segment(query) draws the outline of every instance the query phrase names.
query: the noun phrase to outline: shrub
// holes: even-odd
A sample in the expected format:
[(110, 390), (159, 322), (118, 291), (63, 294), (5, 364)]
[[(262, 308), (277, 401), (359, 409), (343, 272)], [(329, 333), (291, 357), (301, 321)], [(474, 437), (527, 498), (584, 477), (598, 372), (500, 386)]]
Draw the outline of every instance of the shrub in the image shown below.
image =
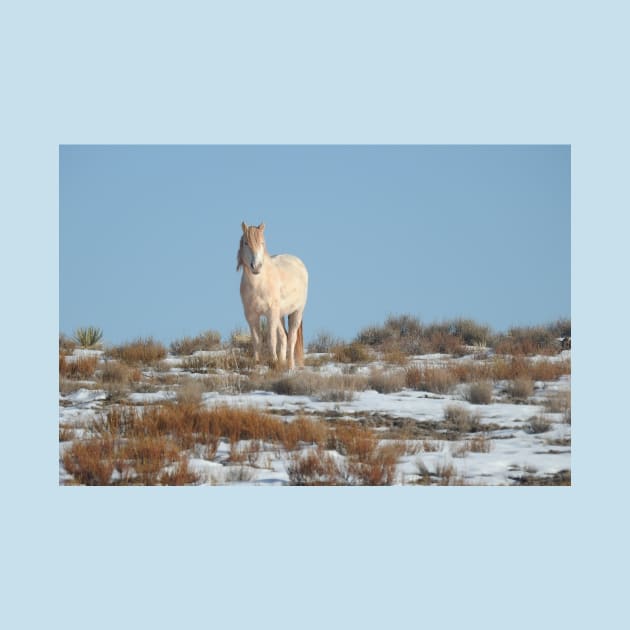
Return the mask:
[(187, 378), (181, 382), (177, 390), (177, 401), (181, 404), (191, 406), (197, 406), (201, 404), (202, 400), (202, 395), (204, 390), (203, 383), (197, 378)]
[(61, 354), (59, 357), (59, 373), (60, 377), (80, 380), (85, 379), (89, 379), (94, 376), (98, 361), (98, 358), (93, 356), (75, 356), (69, 358)]
[(318, 333), (316, 337), (310, 342), (307, 349), (309, 353), (330, 353), (335, 346), (341, 345), (341, 341), (328, 332), (323, 331)]
[[(567, 322), (562, 323), (525, 327), (514, 327), (509, 329), (507, 334), (503, 335), (496, 335), (494, 342), (494, 349), (497, 354), (520, 355), (549, 354), (556, 354), (560, 349), (559, 345), (557, 341), (559, 331), (567, 329)], [(568, 322), (568, 328), (570, 331), (570, 322)]]
[(97, 346), (102, 339), (103, 335), (102, 329), (91, 326), (83, 328), (77, 328), (74, 334), (74, 341), (83, 348), (92, 348)]
[(65, 469), (79, 484), (100, 486), (109, 484), (114, 470), (114, 463), (113, 459), (114, 447), (113, 441), (93, 439), (73, 442), (71, 446), (64, 451), (62, 458), (62, 462)]
[(549, 431), (552, 425), (551, 421), (547, 418), (541, 415), (542, 416), (535, 416), (531, 418), (525, 427), (525, 432), (532, 434), (536, 434), (543, 433)]
[(150, 337), (148, 338), (139, 338), (131, 342), (110, 348), (108, 351), (109, 356), (129, 364), (155, 364), (166, 357), (166, 349), (163, 344)]
[(286, 468), (290, 483), (299, 486), (319, 486), (342, 485), (344, 482), (344, 475), (342, 470), (333, 456), (322, 449), (319, 448), (314, 450), (309, 450), (304, 453), (298, 452), (291, 454)]
[(514, 379), (507, 387), (507, 392), (512, 399), (517, 402), (525, 402), (529, 397), (533, 395), (534, 389), (532, 378), (523, 377)]
[(74, 349), (76, 348), (77, 344), (74, 340), (70, 338), (63, 333), (59, 333), (59, 352), (63, 354), (71, 354)]
[(470, 319), (459, 318), (450, 323), (450, 330), (451, 334), (458, 338), (463, 344), (470, 345), (485, 346), (488, 342), (491, 336), (491, 330), (489, 326), (479, 324)]
[(443, 394), (447, 393), (456, 385), (456, 380), (453, 374), (448, 368), (431, 366), (414, 366), (406, 369), (405, 376), (407, 387), (417, 390)]
[(340, 345), (333, 347), (333, 356), (334, 360), (344, 363), (365, 363), (371, 360), (371, 354), (366, 346), (357, 342), (351, 342), (353, 343)]
[(220, 346), (221, 340), (221, 336), (218, 331), (208, 330), (194, 337), (187, 337), (171, 342), (170, 349), (173, 354), (182, 355), (189, 355), (196, 351), (208, 351), (216, 349)]
[(406, 354), (415, 354), (421, 352), (422, 332), (422, 325), (418, 319), (410, 315), (405, 314), (397, 316), (389, 316), (383, 326), (372, 326), (362, 329), (357, 336), (355, 342), (388, 352), (400, 352)]
[(404, 444), (394, 442), (380, 445), (373, 449), (363, 456), (352, 456), (348, 458), (347, 468), (348, 474), (351, 480), (356, 484), (373, 486), (392, 485), (396, 480), (396, 466), (399, 459), (405, 453), (405, 448)]
[(458, 433), (468, 433), (480, 431), (481, 429), (480, 419), (478, 415), (472, 413), (461, 405), (448, 405), (444, 410), (444, 420), (445, 428), (449, 429)]
[(380, 369), (372, 369), (368, 378), (368, 387), (375, 390), (380, 393), (386, 394), (400, 391), (406, 386), (406, 377), (404, 372), (400, 371), (393, 372)]
[(190, 469), (188, 457), (182, 456), (177, 464), (169, 470), (163, 471), (159, 476), (158, 481), (161, 485), (172, 486), (194, 485), (200, 483), (201, 479), (201, 475), (197, 472)]
[(481, 382), (472, 383), (466, 388), (465, 395), (465, 399), (472, 404), (489, 404), (492, 400), (493, 387), (491, 382), (487, 381), (483, 381)]

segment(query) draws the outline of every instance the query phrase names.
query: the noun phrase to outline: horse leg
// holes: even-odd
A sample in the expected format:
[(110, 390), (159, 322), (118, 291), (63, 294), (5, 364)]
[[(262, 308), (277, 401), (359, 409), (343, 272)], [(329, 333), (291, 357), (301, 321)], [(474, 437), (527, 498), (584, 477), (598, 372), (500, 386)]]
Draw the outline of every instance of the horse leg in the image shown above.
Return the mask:
[(276, 351), (278, 336), (278, 328), (281, 327), (279, 312), (270, 312), (267, 316), (269, 332), (269, 344), (271, 355), (272, 360), (276, 363), (278, 358)]
[(300, 309), (290, 314), (288, 319), (289, 323), (288, 344), (288, 358), (289, 368), (292, 369), (295, 367), (295, 349), (298, 331), (299, 328), (302, 321), (303, 309)]
[(280, 322), (277, 328), (277, 332), (279, 341), (279, 357), (282, 362), (286, 362), (287, 356), (287, 334), (284, 322), (284, 318), (280, 317)]
[(256, 314), (247, 313), (246, 316), (250, 329), (253, 347), (254, 355), (254, 359), (255, 363), (259, 363), (260, 357), (260, 317)]

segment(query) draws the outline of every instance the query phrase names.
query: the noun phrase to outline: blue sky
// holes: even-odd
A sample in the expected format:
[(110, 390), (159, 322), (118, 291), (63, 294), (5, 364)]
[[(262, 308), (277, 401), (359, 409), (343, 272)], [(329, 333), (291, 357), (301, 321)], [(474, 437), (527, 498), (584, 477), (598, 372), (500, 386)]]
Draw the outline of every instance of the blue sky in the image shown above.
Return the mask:
[(510, 326), (541, 323), (570, 316), (570, 147), (566, 145), (474, 146), (371, 145), (252, 146), (60, 146), (60, 330), (71, 334), (77, 326), (99, 325), (110, 344), (150, 335), (165, 342), (213, 328), (225, 337), (237, 327), (246, 328), (239, 293), (240, 274), (234, 270), (241, 220), (255, 224), (265, 221), (269, 253), (292, 253), (304, 259), (310, 274), (309, 297), (304, 318), (306, 340), (323, 330), (349, 340), (365, 325), (382, 322), (389, 314), (412, 313), (426, 323), (463, 315), (503, 331)]

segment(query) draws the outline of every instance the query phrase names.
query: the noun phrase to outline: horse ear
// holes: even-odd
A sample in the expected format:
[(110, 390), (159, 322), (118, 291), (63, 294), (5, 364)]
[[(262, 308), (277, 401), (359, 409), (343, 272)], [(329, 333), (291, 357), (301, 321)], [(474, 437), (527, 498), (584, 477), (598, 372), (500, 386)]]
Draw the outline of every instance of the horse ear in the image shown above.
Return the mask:
[(242, 230), (245, 235), (247, 231), (247, 226), (245, 222), (242, 222)]
[(266, 230), (265, 229), (265, 223), (263, 223), (265, 222), (262, 223), (257, 227), (262, 231)]

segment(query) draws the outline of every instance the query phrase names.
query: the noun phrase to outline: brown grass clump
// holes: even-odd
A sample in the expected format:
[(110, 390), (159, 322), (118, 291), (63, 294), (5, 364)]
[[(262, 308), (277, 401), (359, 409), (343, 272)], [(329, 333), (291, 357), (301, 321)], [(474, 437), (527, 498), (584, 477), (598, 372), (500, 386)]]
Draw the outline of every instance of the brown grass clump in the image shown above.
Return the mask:
[(290, 375), (284, 375), (278, 376), (277, 372), (271, 371), (264, 375), (251, 379), (251, 383), (258, 389), (262, 389), (285, 395), (295, 395), (312, 396), (324, 401), (344, 401), (351, 400), (355, 391), (367, 389), (367, 378), (357, 375), (326, 375), (303, 371)]
[(178, 403), (189, 406), (197, 406), (201, 404), (202, 400), (202, 395), (204, 391), (204, 386), (200, 379), (196, 378), (187, 378), (182, 381), (179, 386), (176, 394)]
[(396, 480), (396, 466), (398, 461), (405, 453), (405, 445), (397, 442), (380, 444), (362, 456), (349, 456), (347, 464), (348, 474), (354, 483), (361, 485), (379, 486), (384, 485), (392, 485)]
[(143, 485), (156, 485), (163, 468), (180, 460), (180, 452), (175, 443), (169, 438), (165, 436), (139, 435), (121, 443), (117, 453), (117, 468), (124, 482)]
[(287, 466), (287, 473), (291, 484), (299, 486), (324, 486), (343, 485), (345, 481), (344, 472), (333, 456), (322, 449), (322, 447), (314, 450), (309, 450), (305, 452), (296, 452), (291, 454)]
[(77, 342), (63, 333), (59, 333), (59, 350), (60, 354), (71, 354), (77, 346)]
[(80, 356), (69, 357), (59, 354), (59, 373), (60, 377), (64, 378), (80, 380), (90, 379), (94, 376), (96, 368), (98, 364), (98, 357), (94, 356)]
[(331, 353), (334, 347), (341, 345), (342, 342), (331, 334), (322, 330), (308, 345), (307, 349), (309, 353)]
[(180, 355), (190, 355), (196, 351), (209, 351), (219, 348), (221, 343), (221, 336), (218, 331), (208, 330), (194, 337), (187, 337), (171, 342), (170, 346), (170, 350), (173, 354)]
[(484, 433), (465, 440), (451, 451), (454, 457), (465, 457), (469, 452), (488, 453), (492, 450), (492, 442)]
[(396, 348), (389, 349), (385, 348), (383, 352), (383, 360), (387, 363), (392, 365), (403, 366), (407, 366), (409, 363), (409, 356), (404, 352), (400, 349)]
[(400, 391), (405, 388), (407, 381), (405, 373), (402, 371), (389, 371), (373, 368), (368, 377), (368, 387), (375, 390), (380, 393), (386, 394)]
[(318, 420), (313, 420), (303, 417), (299, 417), (292, 421), (285, 424), (282, 436), (282, 444), (288, 450), (294, 450), (300, 445), (313, 445), (324, 446), (327, 444), (329, 437), (328, 429), (325, 423)]
[(201, 482), (202, 478), (200, 474), (190, 469), (188, 457), (182, 456), (176, 465), (170, 470), (166, 470), (159, 475), (158, 481), (160, 485), (171, 486), (195, 485)]
[(166, 357), (166, 349), (163, 344), (150, 338), (139, 338), (131, 342), (110, 348), (107, 354), (112, 358), (117, 359), (131, 365), (154, 365)]
[(571, 392), (567, 390), (563, 390), (552, 394), (545, 399), (544, 404), (546, 410), (551, 413), (561, 413), (563, 417), (563, 421), (569, 425), (571, 422)]
[(83, 441), (77, 441), (64, 451), (62, 458), (63, 466), (68, 473), (73, 476), (76, 482), (83, 485), (94, 485), (98, 486), (109, 485), (114, 471), (114, 444), (112, 440), (104, 440), (95, 439)]
[(454, 375), (451, 370), (445, 367), (425, 366), (414, 366), (407, 369), (405, 374), (407, 387), (417, 390), (443, 394), (447, 393), (454, 387), (457, 382)]
[(488, 404), (492, 402), (493, 387), (491, 382), (487, 381), (479, 381), (481, 382), (471, 383), (467, 388), (465, 394), (465, 399), (472, 404)]
[(525, 402), (533, 395), (534, 389), (533, 381), (529, 378), (525, 377), (519, 377), (509, 383), (506, 389), (507, 392), (514, 402)]
[(349, 344), (344, 344), (336, 346), (332, 349), (333, 359), (338, 362), (345, 363), (365, 363), (372, 360), (372, 355), (369, 349), (365, 345), (358, 342), (353, 342)]
[(495, 338), (494, 349), (497, 354), (530, 356), (535, 354), (552, 355), (557, 354), (561, 348), (557, 337), (570, 336), (570, 320), (562, 320), (552, 324), (527, 327), (512, 327), (506, 335), (499, 335)]
[(529, 421), (525, 426), (525, 432), (532, 434), (537, 434), (546, 432), (550, 430), (552, 426), (552, 422), (547, 418), (543, 415), (531, 417)]
[(460, 405), (448, 405), (444, 410), (444, 425), (446, 429), (460, 433), (466, 433), (477, 432), (481, 430), (480, 419), (478, 415), (472, 413), (464, 407)]
[(99, 374), (99, 381), (105, 389), (111, 392), (122, 391), (129, 385), (133, 383), (138, 384), (142, 379), (142, 374), (140, 370), (120, 362), (107, 360)]

